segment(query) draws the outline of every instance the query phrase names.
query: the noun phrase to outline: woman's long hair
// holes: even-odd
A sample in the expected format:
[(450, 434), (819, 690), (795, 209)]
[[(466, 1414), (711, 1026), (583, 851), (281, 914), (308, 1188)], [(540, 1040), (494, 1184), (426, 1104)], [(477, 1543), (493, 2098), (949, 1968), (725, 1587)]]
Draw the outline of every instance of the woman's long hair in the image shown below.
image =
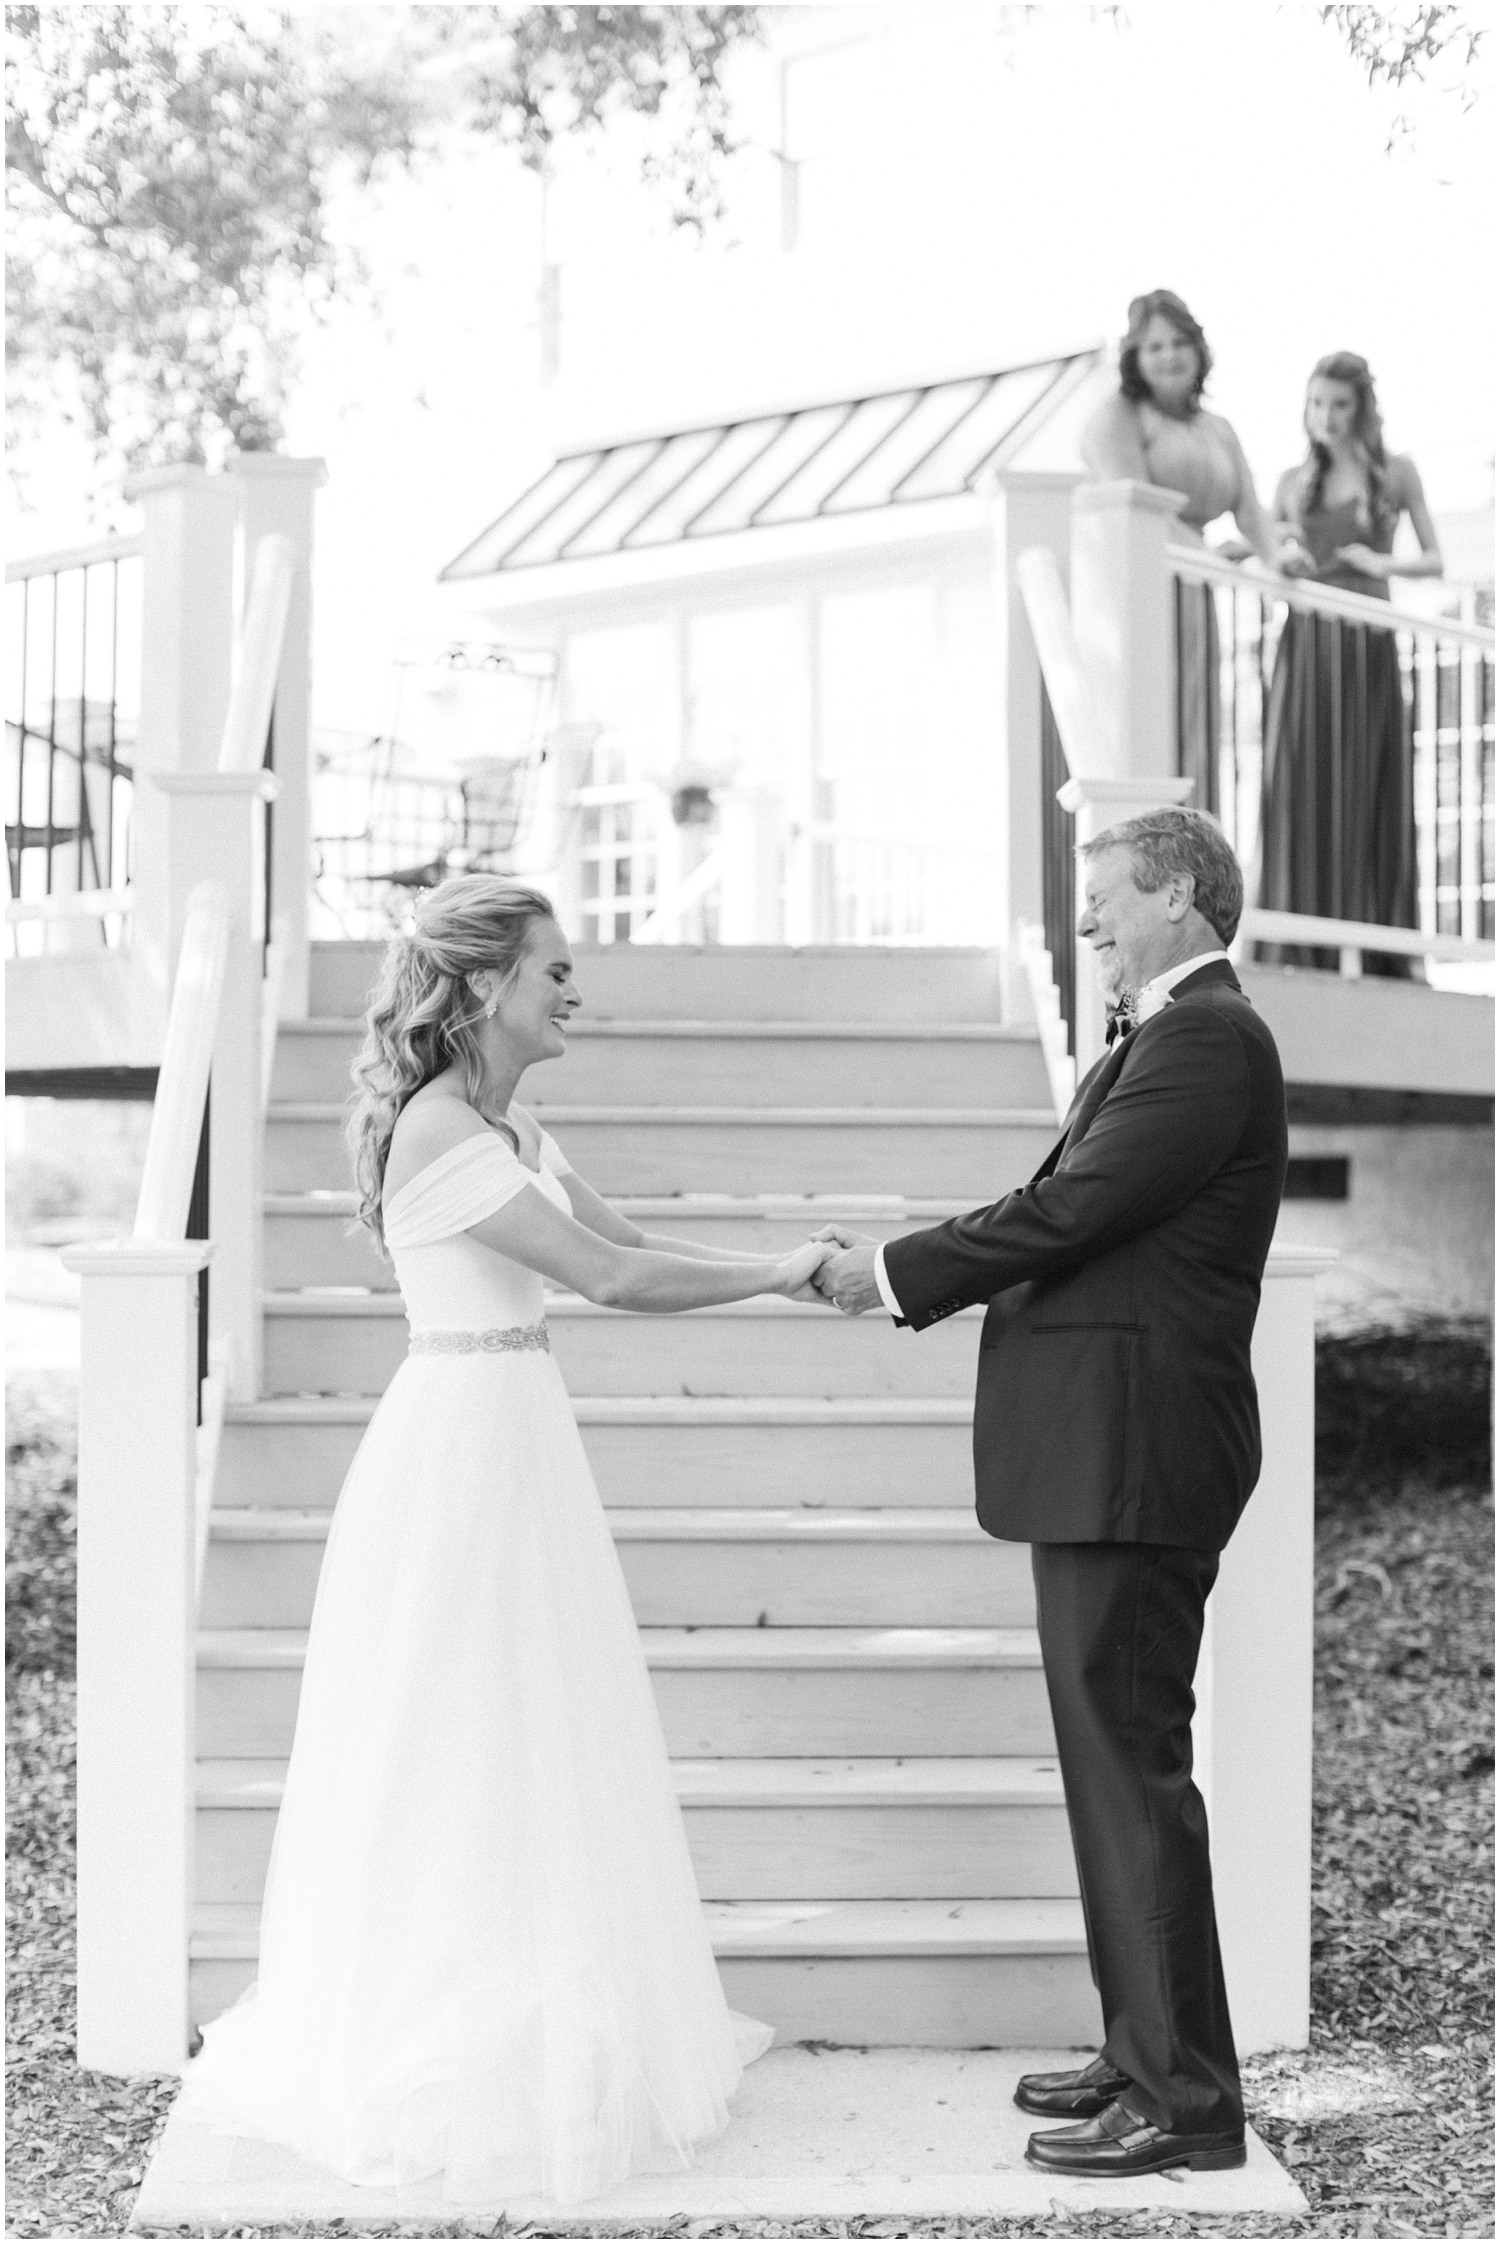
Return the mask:
[(1127, 331), (1119, 353), (1120, 393), (1133, 402), (1150, 401), (1153, 393), (1140, 367), (1139, 354), (1147, 327), (1154, 316), (1163, 318), (1194, 348), (1199, 368), (1188, 396), (1188, 412), (1197, 412), (1213, 359), (1204, 331), (1181, 298), (1168, 289), (1156, 289), (1130, 301)]
[(1303, 423), (1309, 450), (1297, 481), (1297, 510), (1300, 517), (1318, 509), (1333, 459), (1328, 446), (1314, 439), (1308, 426), (1313, 382), (1322, 379), (1345, 385), (1356, 393), (1357, 407), (1352, 437), (1365, 471), (1367, 528), (1378, 533), (1393, 523), (1399, 511), (1391, 502), (1388, 485), (1389, 466), (1372, 372), (1367, 361), (1356, 353), (1341, 351), (1320, 358), (1310, 373), (1304, 405)]
[(474, 1028), (484, 1011), (469, 985), (470, 974), (498, 969), (507, 978), (515, 972), (536, 924), (555, 918), (553, 903), (540, 892), (488, 875), (472, 874), (447, 879), (418, 900), (412, 930), (390, 941), (366, 1020), (365, 1039), (351, 1071), (357, 1087), (346, 1132), (359, 1194), (359, 1217), (384, 1247), (381, 1201), (388, 1154), (396, 1120), (414, 1093), (450, 1066), (458, 1066), (469, 1102), (479, 1107), (486, 1075)]

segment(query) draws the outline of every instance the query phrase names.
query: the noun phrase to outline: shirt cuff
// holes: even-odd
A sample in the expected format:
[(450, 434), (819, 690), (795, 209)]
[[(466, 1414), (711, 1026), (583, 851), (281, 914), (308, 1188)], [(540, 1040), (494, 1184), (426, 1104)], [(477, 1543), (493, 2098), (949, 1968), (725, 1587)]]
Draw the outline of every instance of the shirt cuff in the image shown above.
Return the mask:
[(894, 1319), (902, 1323), (906, 1322), (905, 1315), (892, 1287), (885, 1268), (884, 1245), (876, 1247), (873, 1266), (875, 1281), (884, 1305)]

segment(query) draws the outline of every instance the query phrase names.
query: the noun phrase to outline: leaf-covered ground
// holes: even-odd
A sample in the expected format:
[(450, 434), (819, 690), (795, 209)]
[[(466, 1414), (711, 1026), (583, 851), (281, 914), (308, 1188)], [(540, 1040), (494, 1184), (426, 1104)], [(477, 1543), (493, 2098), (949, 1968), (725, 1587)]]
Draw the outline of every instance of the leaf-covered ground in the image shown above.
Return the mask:
[[(1032, 2222), (677, 2222), (658, 2232), (679, 2236), (1494, 2236), (1492, 2055), (1493, 1503), (1484, 1486), (1489, 1390), (1481, 1349), (1432, 1336), (1424, 1343), (1321, 1356), (1312, 2049), (1246, 2068), (1250, 2115), (1304, 2188), (1313, 2214), (1293, 2223), (1244, 2216), (1228, 2222), (1109, 2217)], [(78, 2071), (73, 2061), (71, 1459), (72, 1395), (61, 1381), (33, 1378), (11, 1394), (8, 1604), (9, 1990), (8, 2234), (19, 2237), (120, 2235), (176, 2083), (122, 2082)], [(553, 2230), (455, 2226), (444, 2234), (641, 2234), (579, 2225)], [(335, 2233), (309, 2228), (219, 2231), (246, 2236)]]

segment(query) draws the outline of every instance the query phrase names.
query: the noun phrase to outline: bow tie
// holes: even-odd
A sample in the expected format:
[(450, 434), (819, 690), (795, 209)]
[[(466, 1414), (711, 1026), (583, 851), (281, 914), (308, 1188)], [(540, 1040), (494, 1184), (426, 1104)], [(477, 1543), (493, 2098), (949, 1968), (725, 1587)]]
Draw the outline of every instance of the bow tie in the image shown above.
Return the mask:
[(1106, 1049), (1110, 1048), (1118, 1038), (1138, 1026), (1135, 1008), (1135, 992), (1130, 992), (1108, 1013), (1105, 1033)]

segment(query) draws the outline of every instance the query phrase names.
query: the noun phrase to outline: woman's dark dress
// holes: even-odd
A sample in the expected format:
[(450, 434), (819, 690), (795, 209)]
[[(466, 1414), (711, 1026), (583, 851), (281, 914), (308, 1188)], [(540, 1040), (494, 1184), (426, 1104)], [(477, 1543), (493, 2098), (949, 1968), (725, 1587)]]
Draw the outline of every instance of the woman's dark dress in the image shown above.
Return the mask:
[[(1412, 721), (1401, 679), (1395, 632), (1290, 609), (1278, 645), (1266, 710), (1262, 788), (1260, 905), (1264, 908), (1399, 927), (1417, 927)], [(1338, 547), (1358, 542), (1389, 552), (1396, 524), (1372, 532), (1359, 500), (1301, 515), (1295, 529), (1318, 564), (1314, 582), (1388, 600), (1387, 585), (1333, 559)], [(1262, 943), (1256, 957), (1274, 963), (1337, 968), (1338, 952)], [(1415, 962), (1366, 952), (1363, 971), (1406, 976)]]

